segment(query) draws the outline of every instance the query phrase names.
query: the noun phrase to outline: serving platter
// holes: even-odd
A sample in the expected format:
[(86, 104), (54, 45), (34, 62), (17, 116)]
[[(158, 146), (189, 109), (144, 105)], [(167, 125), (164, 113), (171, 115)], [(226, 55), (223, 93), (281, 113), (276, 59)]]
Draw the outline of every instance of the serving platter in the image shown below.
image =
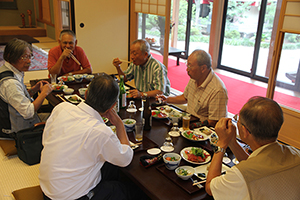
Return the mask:
[(74, 95), (66, 95), (64, 96), (65, 98), (66, 99), (70, 102), (75, 104), (86, 101), (80, 97), (76, 94), (72, 94)]
[(58, 81), (62, 81), (66, 83), (72, 82), (76, 80), (75, 79), (73, 76), (61, 76), (57, 78)]
[(195, 142), (200, 141), (204, 141), (208, 139), (209, 139), (207, 135), (202, 133), (203, 132), (192, 130), (188, 130), (181, 132), (181, 135), (185, 138), (191, 141)]
[(164, 119), (168, 118), (169, 115), (167, 115), (169, 114), (165, 112), (160, 110), (152, 110), (152, 117), (158, 119)]
[(210, 162), (211, 158), (211, 156), (207, 151), (203, 149), (204, 154), (207, 155), (208, 155), (205, 160), (204, 162), (196, 162), (188, 160), (188, 154), (187, 156), (186, 151), (192, 151), (192, 148), (200, 148), (198, 147), (187, 147), (183, 149), (182, 149), (180, 153), (180, 154), (184, 160), (190, 163), (198, 165), (202, 165), (207, 163)]
[(64, 90), (62, 89), (65, 89), (69, 87), (66, 85), (53, 84), (52, 87), (53, 87), (53, 91), (59, 92)]

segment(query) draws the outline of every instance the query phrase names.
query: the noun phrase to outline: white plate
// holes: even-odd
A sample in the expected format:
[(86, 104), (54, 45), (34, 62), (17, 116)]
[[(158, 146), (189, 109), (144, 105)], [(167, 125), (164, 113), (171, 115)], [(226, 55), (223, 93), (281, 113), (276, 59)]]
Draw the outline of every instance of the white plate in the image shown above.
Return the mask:
[(61, 76), (56, 79), (59, 81), (61, 80), (66, 83), (72, 82), (76, 79), (72, 76)]
[(127, 108), (127, 110), (125, 111), (130, 112), (136, 112), (138, 110), (135, 108)]
[[(205, 173), (206, 177), (207, 177), (208, 172), (207, 168), (210, 166), (210, 162), (209, 164), (201, 165), (199, 166), (194, 168), (195, 172), (194, 174), (201, 179), (207, 179), (205, 178), (204, 178), (200, 176), (196, 175), (199, 173)], [(223, 164), (222, 165), (222, 173), (223, 173), (229, 169), (231, 168)]]
[(228, 157), (223, 157), (222, 162), (226, 164), (229, 164), (231, 161), (232, 160)]
[[(211, 155), (205, 150), (203, 148), (204, 153), (209, 155), (205, 160), (204, 162), (198, 163), (200, 162), (195, 162), (188, 160), (188, 157), (186, 153), (185, 152), (186, 150), (190, 150), (191, 152), (192, 147), (187, 147), (183, 149), (182, 149), (180, 153), (180, 154), (184, 160), (185, 160), (190, 163), (200, 165), (208, 163), (211, 159)], [(193, 147), (196, 148), (200, 148), (198, 147)]]
[(102, 118), (105, 124), (106, 123), (110, 120), (108, 118), (104, 117), (102, 117)]
[(179, 137), (180, 135), (181, 134), (177, 131), (170, 131), (168, 134), (173, 137)]
[[(163, 111), (155, 110), (150, 111), (152, 112), (152, 117), (158, 119), (164, 119), (168, 118), (168, 113), (167, 113)], [(155, 116), (153, 114), (153, 112), (157, 112), (158, 111), (166, 115), (163, 116), (165, 117), (161, 117)]]
[[(66, 95), (64, 96), (65, 98), (66, 99), (72, 103), (78, 103), (86, 101), (80, 97), (76, 94), (73, 95)], [(70, 100), (71, 97), (75, 97), (79, 100), (76, 101)]]
[(148, 149), (147, 152), (148, 154), (152, 155), (156, 155), (160, 153), (162, 151), (158, 148), (150, 148), (152, 149)]
[(235, 157), (232, 161), (233, 163), (237, 165), (239, 162)]
[[(68, 88), (68, 86), (66, 85), (62, 85), (54, 84), (53, 86), (52, 84), (53, 90), (54, 91), (64, 91), (62, 90)], [(61, 89), (57, 89), (57, 86), (61, 87), (59, 88)]]
[(161, 146), (160, 149), (165, 152), (172, 152), (174, 149), (174, 147), (172, 146)]
[[(204, 141), (208, 139), (208, 136), (205, 134), (201, 132), (197, 131), (189, 130), (188, 130), (181, 132), (181, 135), (185, 138), (191, 141), (195, 142), (200, 141)], [(185, 133), (187, 132), (191, 132), (191, 134), (194, 134), (196, 136), (201, 136), (204, 138), (198, 138), (198, 140), (191, 139), (185, 136)]]
[(199, 128), (193, 129), (200, 132), (208, 136), (216, 132), (212, 130), (206, 126), (204, 126)]

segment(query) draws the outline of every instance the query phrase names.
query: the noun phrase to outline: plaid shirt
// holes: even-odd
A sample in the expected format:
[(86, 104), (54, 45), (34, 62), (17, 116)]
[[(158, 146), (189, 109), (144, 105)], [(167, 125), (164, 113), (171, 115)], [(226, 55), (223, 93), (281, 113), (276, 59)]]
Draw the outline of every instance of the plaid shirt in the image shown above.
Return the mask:
[(200, 121), (211, 120), (218, 120), (223, 117), (227, 117), (227, 107), (228, 97), (226, 88), (224, 84), (220, 78), (211, 70), (210, 74), (209, 74), (204, 82), (198, 87), (197, 86), (195, 80), (191, 79), (186, 87), (184, 92), (184, 96), (187, 100), (187, 112), (191, 114), (200, 118)]
[(136, 88), (137, 89), (142, 92), (145, 92), (155, 90), (159, 90), (163, 92), (167, 97), (170, 93), (170, 82), (167, 76), (167, 70), (165, 66), (163, 64), (156, 60), (151, 56), (150, 56), (148, 60), (144, 66), (138, 65), (134, 65), (132, 62), (128, 67), (124, 72), (124, 73), (129, 81), (133, 79), (134, 79)]

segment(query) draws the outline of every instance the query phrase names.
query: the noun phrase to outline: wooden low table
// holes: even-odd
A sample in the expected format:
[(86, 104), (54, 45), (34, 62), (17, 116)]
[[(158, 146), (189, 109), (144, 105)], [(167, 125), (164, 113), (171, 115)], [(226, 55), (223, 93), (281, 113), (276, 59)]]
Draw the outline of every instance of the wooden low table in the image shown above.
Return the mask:
[[(173, 47), (169, 47), (169, 50), (168, 54), (173, 56), (177, 57), (177, 67), (179, 64), (179, 59), (181, 56), (181, 55), (186, 53), (186, 51), (184, 50), (178, 49)], [(151, 49), (158, 51), (162, 54), (163, 54), (164, 50), (164, 48), (157, 47), (153, 46), (151, 46)]]
[(39, 43), (39, 41), (30, 36), (26, 35), (0, 35), (0, 45), (5, 45), (11, 40), (14, 38), (17, 38), (25, 41), (29, 43), (30, 44), (35, 43)]

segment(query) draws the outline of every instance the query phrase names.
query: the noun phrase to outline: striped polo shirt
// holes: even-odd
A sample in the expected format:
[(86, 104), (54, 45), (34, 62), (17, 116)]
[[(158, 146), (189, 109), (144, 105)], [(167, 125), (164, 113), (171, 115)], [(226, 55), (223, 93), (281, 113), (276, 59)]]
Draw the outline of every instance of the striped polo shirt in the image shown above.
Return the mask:
[(145, 65), (141, 66), (142, 65), (134, 65), (132, 62), (128, 67), (124, 72), (124, 73), (129, 81), (133, 79), (134, 79), (136, 88), (137, 89), (142, 92), (146, 92), (154, 90), (159, 90), (163, 92), (167, 97), (170, 93), (170, 82), (167, 76), (167, 70), (165, 66), (150, 55), (149, 59), (148, 60)]

